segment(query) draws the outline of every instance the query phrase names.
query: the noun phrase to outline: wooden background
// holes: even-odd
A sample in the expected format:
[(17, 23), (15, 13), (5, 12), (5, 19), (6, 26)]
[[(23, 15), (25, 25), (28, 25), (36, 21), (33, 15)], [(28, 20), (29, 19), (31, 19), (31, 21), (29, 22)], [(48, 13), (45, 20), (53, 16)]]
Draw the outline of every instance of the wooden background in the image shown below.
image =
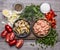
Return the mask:
[[(56, 19), (57, 23), (57, 31), (59, 35), (58, 38), (58, 43), (55, 43), (57, 44), (53, 47), (51, 48), (50, 46), (45, 50), (60, 50), (60, 0), (0, 0), (0, 34), (1, 33), (3, 29), (4, 31), (4, 26), (1, 22), (3, 21), (7, 22), (3, 17), (1, 12), (3, 8), (4, 10), (6, 8), (11, 9), (13, 7), (11, 5), (17, 2), (18, 2), (22, 3), (21, 2), (25, 5), (23, 6), (30, 5), (32, 3), (38, 5), (44, 2), (46, 2), (50, 3), (52, 8), (55, 12), (57, 15)], [(9, 47), (9, 45), (4, 41), (5, 40), (0, 37), (0, 50), (44, 50), (46, 49), (43, 49), (37, 45), (32, 46), (29, 44), (34, 43), (35, 44), (34, 40), (24, 40), (24, 44), (22, 48), (20, 49), (15, 48), (15, 46), (11, 47)], [(38, 49), (38, 48), (39, 48), (40, 49)]]

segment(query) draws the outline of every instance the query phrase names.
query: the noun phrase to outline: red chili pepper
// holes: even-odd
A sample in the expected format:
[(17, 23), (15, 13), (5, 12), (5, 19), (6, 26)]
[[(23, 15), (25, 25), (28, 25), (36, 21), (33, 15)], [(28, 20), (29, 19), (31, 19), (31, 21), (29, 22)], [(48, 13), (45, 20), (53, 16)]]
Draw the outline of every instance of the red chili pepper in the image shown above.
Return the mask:
[(7, 31), (5, 30), (1, 33), (1, 37), (5, 38), (7, 34)]
[(56, 25), (56, 20), (54, 18), (52, 21), (52, 24)]
[(17, 41), (15, 38), (14, 40), (10, 41), (9, 44), (11, 46), (16, 45)]
[(52, 28), (54, 28), (55, 30), (56, 26), (55, 24), (54, 24), (52, 24)]
[(5, 25), (5, 28), (9, 33), (12, 32), (12, 28), (8, 25)]
[(56, 27), (56, 25), (52, 27), (55, 29)]
[(15, 35), (12, 31), (10, 34), (10, 40), (13, 40), (15, 37)]
[(8, 42), (10, 41), (10, 34), (9, 32), (6, 36), (6, 40), (5, 38), (6, 42)]
[(53, 10), (51, 8), (50, 13), (51, 14), (55, 14)]
[(24, 41), (21, 39), (17, 41), (16, 46), (17, 48), (21, 48), (23, 45)]
[(51, 9), (49, 13), (45, 14), (45, 16), (47, 19), (48, 20), (52, 20), (56, 15), (52, 9)]
[(49, 14), (44, 16), (48, 19), (46, 20), (49, 20), (51, 19), (51, 15)]
[(45, 16), (48, 16), (49, 13), (46, 13)]
[(53, 14), (53, 17), (57, 16), (51, 8), (50, 13), (52, 16)]
[(50, 13), (48, 16), (48, 17), (50, 21), (53, 17)]
[(56, 14), (52, 14), (52, 17), (58, 16)]

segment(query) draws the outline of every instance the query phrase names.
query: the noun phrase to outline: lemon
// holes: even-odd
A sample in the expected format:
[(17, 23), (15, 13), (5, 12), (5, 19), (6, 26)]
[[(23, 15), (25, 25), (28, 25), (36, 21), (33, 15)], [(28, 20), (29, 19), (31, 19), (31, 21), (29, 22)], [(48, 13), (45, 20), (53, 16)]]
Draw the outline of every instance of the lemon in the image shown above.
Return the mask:
[(12, 14), (13, 18), (15, 16), (16, 18), (17, 15), (14, 11)]
[(9, 17), (8, 20), (11, 24), (15, 23), (13, 22), (19, 18), (19, 14), (18, 16), (15, 12), (12, 12), (10, 19)]
[(6, 9), (5, 8), (2, 12), (3, 15), (8, 18), (11, 16), (11, 11), (10, 11)]

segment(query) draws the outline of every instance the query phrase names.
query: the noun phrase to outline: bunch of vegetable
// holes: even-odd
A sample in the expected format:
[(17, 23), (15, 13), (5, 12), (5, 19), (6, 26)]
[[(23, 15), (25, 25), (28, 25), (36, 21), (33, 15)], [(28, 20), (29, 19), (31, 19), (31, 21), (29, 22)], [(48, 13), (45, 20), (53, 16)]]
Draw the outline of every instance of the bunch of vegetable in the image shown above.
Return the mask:
[(26, 6), (23, 13), (22, 12), (20, 18), (26, 18), (28, 20), (34, 20), (32, 19), (36, 20), (40, 18), (43, 18), (44, 17), (42, 13), (40, 11), (40, 6), (36, 5), (38, 6), (31, 4), (33, 5), (27, 6)]
[(5, 25), (5, 30), (1, 33), (1, 37), (6, 39), (4, 40), (11, 46), (17, 45), (15, 46), (18, 48), (22, 47), (24, 41), (21, 39), (17, 40), (15, 37), (15, 34), (14, 34), (12, 29), (9, 25)]

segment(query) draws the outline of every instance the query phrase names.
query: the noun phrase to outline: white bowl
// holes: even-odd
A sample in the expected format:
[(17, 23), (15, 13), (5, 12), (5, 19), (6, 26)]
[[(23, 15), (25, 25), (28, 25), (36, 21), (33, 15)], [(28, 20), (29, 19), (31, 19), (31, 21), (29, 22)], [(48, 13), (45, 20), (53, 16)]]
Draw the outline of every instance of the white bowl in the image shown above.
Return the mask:
[(40, 11), (43, 13), (48, 13), (50, 11), (51, 7), (49, 3), (42, 3), (40, 6)]

